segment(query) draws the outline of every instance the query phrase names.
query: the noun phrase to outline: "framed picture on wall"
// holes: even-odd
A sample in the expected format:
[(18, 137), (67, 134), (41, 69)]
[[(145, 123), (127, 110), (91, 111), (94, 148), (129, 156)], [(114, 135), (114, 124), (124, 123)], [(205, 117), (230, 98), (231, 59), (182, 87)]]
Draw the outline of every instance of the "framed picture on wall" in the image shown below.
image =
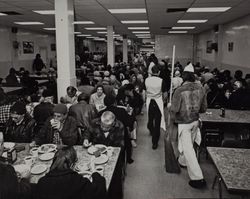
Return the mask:
[(23, 41), (23, 53), (26, 54), (33, 54), (34, 52), (34, 42)]
[(233, 51), (234, 43), (233, 42), (229, 42), (228, 45), (228, 51), (231, 52)]
[(56, 51), (56, 44), (54, 43), (52, 44), (51, 45), (51, 51)]
[(208, 53), (212, 53), (212, 41), (207, 41), (206, 52)]

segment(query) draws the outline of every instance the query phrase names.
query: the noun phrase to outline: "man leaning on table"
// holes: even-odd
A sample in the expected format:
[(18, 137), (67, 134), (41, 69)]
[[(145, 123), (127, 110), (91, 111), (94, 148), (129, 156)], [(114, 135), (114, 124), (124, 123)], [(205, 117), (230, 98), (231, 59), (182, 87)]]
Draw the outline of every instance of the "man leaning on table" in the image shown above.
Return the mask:
[(168, 107), (172, 106), (170, 109), (175, 121), (178, 125), (178, 147), (180, 154), (178, 159), (179, 165), (187, 167), (188, 173), (190, 178), (189, 185), (194, 188), (202, 188), (206, 186), (206, 182), (204, 179), (201, 169), (199, 165), (193, 145), (195, 143), (200, 144), (201, 139), (199, 127), (199, 113), (206, 112), (207, 104), (205, 92), (202, 86), (195, 82), (194, 69), (191, 63), (186, 66), (183, 72), (183, 84), (174, 92), (173, 97), (172, 104), (168, 104)]
[(91, 141), (94, 144), (103, 144), (107, 146), (122, 147), (124, 147), (124, 127), (122, 123), (118, 120), (116, 118), (114, 114), (110, 111), (105, 111), (101, 116), (101, 118), (98, 118), (94, 120), (93, 121), (90, 128), (88, 129), (84, 135), (84, 141), (83, 143), (84, 147), (89, 147)]

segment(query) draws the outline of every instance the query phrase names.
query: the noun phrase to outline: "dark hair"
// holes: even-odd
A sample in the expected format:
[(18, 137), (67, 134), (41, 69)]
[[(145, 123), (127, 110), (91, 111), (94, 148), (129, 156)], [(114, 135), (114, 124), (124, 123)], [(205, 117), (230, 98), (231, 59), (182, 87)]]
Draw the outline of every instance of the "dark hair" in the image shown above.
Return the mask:
[(104, 105), (108, 107), (114, 105), (116, 101), (116, 99), (114, 95), (106, 95), (104, 98)]
[(152, 74), (158, 74), (159, 72), (159, 67), (156, 65), (154, 65), (151, 70), (152, 70)]
[(134, 90), (134, 85), (130, 83), (125, 85), (124, 90), (130, 90), (128, 91)]
[(12, 199), (17, 199), (18, 197), (18, 181), (17, 176), (13, 167), (12, 166), (1, 163), (0, 164), (0, 198)]
[(15, 68), (10, 68), (9, 73), (10, 74), (16, 74), (16, 72)]
[(67, 92), (71, 93), (75, 92), (76, 94), (77, 90), (75, 87), (71, 86), (70, 86), (68, 87), (67, 88)]
[(64, 147), (60, 149), (57, 151), (53, 160), (53, 162), (50, 168), (51, 172), (53, 170), (61, 170), (70, 169), (77, 161), (77, 155), (75, 149), (74, 150), (73, 146), (64, 146)]
[(182, 73), (183, 82), (187, 81), (190, 82), (195, 82), (195, 77), (194, 73), (185, 71)]
[(243, 74), (244, 73), (240, 70), (236, 70), (234, 76), (237, 80), (238, 79), (242, 78)]

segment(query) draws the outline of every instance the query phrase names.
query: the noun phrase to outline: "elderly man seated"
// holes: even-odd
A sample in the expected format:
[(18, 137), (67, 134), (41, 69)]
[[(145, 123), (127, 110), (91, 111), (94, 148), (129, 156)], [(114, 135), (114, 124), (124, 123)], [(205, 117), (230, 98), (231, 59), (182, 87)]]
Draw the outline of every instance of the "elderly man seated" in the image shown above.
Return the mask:
[(114, 114), (110, 111), (105, 111), (101, 116), (101, 118), (96, 118), (98, 119), (93, 120), (91, 126), (84, 135), (84, 141), (83, 143), (84, 147), (89, 147), (91, 141), (94, 144), (103, 144), (107, 146), (123, 147), (124, 145), (124, 127), (122, 123), (118, 120), (116, 118)]
[(62, 104), (57, 104), (54, 108), (54, 115), (48, 118), (45, 123), (43, 127), (39, 132), (35, 138), (35, 142), (34, 140), (31, 145), (49, 143), (69, 145), (74, 145), (77, 143), (78, 135), (78, 130), (77, 121), (72, 116), (68, 116), (68, 110), (66, 105)]
[(23, 102), (17, 101), (10, 109), (10, 118), (7, 123), (6, 126), (5, 134), (4, 136), (6, 141), (19, 142), (19, 143), (24, 142), (29, 142), (33, 139), (34, 133), (33, 131), (35, 126), (35, 120), (31, 118), (32, 117), (28, 114), (27, 114), (25, 105)]

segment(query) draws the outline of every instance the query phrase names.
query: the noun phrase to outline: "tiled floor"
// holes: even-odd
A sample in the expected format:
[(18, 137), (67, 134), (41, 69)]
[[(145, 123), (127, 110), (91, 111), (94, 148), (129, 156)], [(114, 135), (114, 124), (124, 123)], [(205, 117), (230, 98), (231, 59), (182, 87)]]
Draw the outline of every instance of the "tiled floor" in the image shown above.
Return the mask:
[[(161, 135), (159, 146), (157, 150), (152, 150), (151, 137), (146, 127), (147, 119), (145, 111), (143, 115), (138, 117), (139, 127), (138, 140), (137, 142), (138, 146), (134, 150), (133, 158), (136, 161), (132, 164), (127, 166), (127, 175), (125, 180), (124, 191), (124, 199), (160, 199), (201, 198), (218, 198), (218, 187), (217, 185), (213, 191), (212, 187), (212, 183), (216, 173), (215, 169), (213, 165), (210, 161), (205, 159), (205, 155), (201, 156), (200, 162), (205, 178), (207, 182), (207, 188), (203, 190), (194, 189), (188, 185), (189, 178), (186, 169), (182, 169), (180, 174), (170, 174), (165, 171), (164, 164), (164, 150), (163, 135)], [(236, 198), (241, 198), (238, 196), (229, 194), (223, 186), (223, 198), (233, 199)]]

